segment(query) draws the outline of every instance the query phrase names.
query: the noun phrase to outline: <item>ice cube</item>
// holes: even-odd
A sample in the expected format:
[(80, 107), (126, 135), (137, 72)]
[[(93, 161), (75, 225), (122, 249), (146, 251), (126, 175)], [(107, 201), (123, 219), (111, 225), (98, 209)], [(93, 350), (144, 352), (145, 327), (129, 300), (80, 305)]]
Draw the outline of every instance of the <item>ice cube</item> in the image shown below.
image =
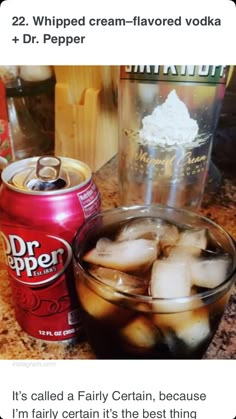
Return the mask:
[(158, 243), (154, 240), (139, 239), (119, 242), (114, 242), (108, 239), (102, 238), (98, 240), (96, 247), (86, 253), (83, 258), (84, 261), (97, 265), (122, 271), (134, 271), (138, 269), (145, 269), (149, 267), (157, 257), (158, 249)]
[(160, 232), (160, 244), (163, 249), (166, 246), (173, 246), (177, 241), (179, 237), (179, 232), (176, 226), (166, 223), (162, 225), (162, 228)]
[(200, 287), (204, 287), (212, 289), (216, 287), (222, 283), (226, 279), (229, 262), (228, 257), (219, 256), (218, 257), (210, 258), (202, 260), (203, 259), (192, 259), (190, 266), (191, 281), (193, 285)]
[(177, 337), (185, 342), (189, 349), (194, 349), (200, 345), (210, 334), (210, 329), (209, 318), (207, 308), (203, 308), (193, 311), (191, 316), (184, 322), (180, 324), (175, 328), (175, 332)]
[(190, 297), (188, 296), (175, 299), (154, 299), (152, 303), (152, 312), (155, 313), (153, 317), (158, 316), (161, 314), (176, 314), (187, 311), (191, 311), (195, 309), (197, 309), (204, 306), (204, 304), (203, 300), (199, 298), (193, 296), (196, 294), (196, 290), (193, 286), (191, 289), (191, 293)]
[(87, 270), (95, 277), (104, 283), (120, 291), (133, 294), (142, 294), (146, 291), (147, 287), (147, 281), (138, 277), (130, 275), (126, 273), (119, 271), (107, 268), (96, 266), (92, 266)]
[(156, 229), (156, 220), (152, 218), (146, 217), (148, 218), (144, 217), (143, 218), (135, 219), (131, 221), (126, 223), (124, 227), (122, 227), (118, 234), (116, 238), (117, 241), (124, 241), (137, 239), (142, 238), (149, 236), (153, 239), (157, 239), (159, 242), (159, 237), (157, 236)]
[(174, 260), (170, 260), (166, 259), (164, 260), (158, 260), (153, 264), (151, 276), (150, 288), (150, 292), (152, 297), (161, 298), (172, 298), (185, 297), (191, 295), (191, 285), (187, 262), (186, 264), (185, 261)]
[(99, 318), (100, 319), (108, 317), (113, 314), (116, 310), (116, 306), (105, 300), (89, 289), (82, 281), (78, 281), (77, 284), (77, 288), (80, 302), (85, 311), (93, 317)]
[(169, 246), (165, 247), (163, 253), (165, 257), (178, 258), (182, 257), (185, 258), (185, 259), (190, 257), (191, 256), (200, 255), (198, 254), (202, 253), (202, 249), (200, 249), (197, 247), (189, 246), (178, 245), (174, 246)]
[(167, 244), (172, 245), (178, 240), (179, 234), (177, 227), (165, 221), (158, 218), (143, 217), (143, 218), (136, 219), (131, 221), (124, 226), (119, 233), (116, 239), (119, 241), (127, 240), (131, 240), (139, 238), (153, 239), (159, 241), (162, 246), (166, 246)]
[[(77, 289), (79, 297), (80, 303), (83, 308), (89, 315), (106, 324), (111, 324), (115, 326), (121, 327), (129, 320), (131, 316), (131, 312), (122, 308), (115, 304), (113, 304), (106, 300), (101, 297), (91, 290), (81, 281), (77, 281)], [(113, 300), (117, 302), (117, 298), (113, 294)]]
[(192, 311), (183, 311), (185, 312), (174, 313), (156, 314), (153, 316), (153, 320), (154, 324), (164, 332), (165, 328), (166, 329), (178, 330), (180, 324), (187, 322), (192, 315)]
[(180, 233), (179, 239), (178, 240), (176, 244), (179, 246), (184, 246), (194, 248), (196, 248), (196, 252), (195, 254), (197, 255), (201, 253), (201, 249), (206, 249), (207, 245), (207, 230), (205, 229), (189, 229), (191, 230), (186, 230)]
[(133, 319), (124, 327), (120, 331), (120, 335), (123, 341), (129, 344), (138, 348), (143, 348), (148, 349), (154, 347), (161, 338), (159, 330), (153, 324), (147, 317), (141, 315)]
[(176, 337), (184, 342), (188, 347), (188, 349), (193, 350), (198, 346), (208, 337), (210, 333), (210, 329), (209, 318), (207, 308), (204, 307), (197, 310), (192, 311), (188, 311), (180, 313), (166, 314), (156, 314), (153, 318), (154, 323), (161, 331), (165, 337), (167, 343), (171, 351), (176, 351), (175, 345), (177, 344), (173, 338), (173, 332)]

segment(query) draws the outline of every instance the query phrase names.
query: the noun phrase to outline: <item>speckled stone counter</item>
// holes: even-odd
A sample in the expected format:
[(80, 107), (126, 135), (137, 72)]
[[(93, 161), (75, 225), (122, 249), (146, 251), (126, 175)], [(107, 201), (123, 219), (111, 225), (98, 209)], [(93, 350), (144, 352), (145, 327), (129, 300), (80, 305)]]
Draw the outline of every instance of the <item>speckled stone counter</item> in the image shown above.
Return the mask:
[[(0, 255), (0, 359), (41, 359), (45, 360), (54, 359), (94, 359), (95, 357), (89, 345), (85, 340), (74, 345), (68, 345), (64, 343), (48, 343), (32, 338), (22, 331), (15, 320), (10, 289), (5, 266), (3, 253), (1, 248)], [(236, 174), (236, 167), (235, 163), (236, 153), (236, 123), (229, 132), (229, 135), (225, 137), (224, 133), (224, 129), (219, 129), (215, 143), (213, 153), (213, 159), (220, 171), (222, 178), (220, 186), (216, 189), (208, 182), (208, 189), (205, 194), (201, 210), (199, 212), (209, 217), (217, 223), (221, 224), (236, 240), (236, 186), (235, 182)], [(236, 359), (236, 290), (234, 289), (223, 318), (216, 334), (209, 348), (204, 357), (206, 359)], [(100, 189), (102, 200), (102, 209), (117, 207), (119, 204), (117, 170), (117, 157), (115, 157), (94, 175), (94, 179)]]

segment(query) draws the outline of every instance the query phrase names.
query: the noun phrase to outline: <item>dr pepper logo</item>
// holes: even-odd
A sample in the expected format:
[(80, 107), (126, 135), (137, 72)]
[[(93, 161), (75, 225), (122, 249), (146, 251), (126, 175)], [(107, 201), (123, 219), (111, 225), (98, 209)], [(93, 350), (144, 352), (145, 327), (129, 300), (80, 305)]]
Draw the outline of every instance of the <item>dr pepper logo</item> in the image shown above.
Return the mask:
[(5, 231), (1, 233), (8, 267), (10, 275), (20, 282), (27, 285), (34, 286), (38, 286), (52, 282), (64, 272), (68, 266), (72, 258), (72, 250), (70, 245), (64, 239), (51, 235), (45, 235), (26, 230), (19, 229), (19, 232), (14, 231), (14, 235)]

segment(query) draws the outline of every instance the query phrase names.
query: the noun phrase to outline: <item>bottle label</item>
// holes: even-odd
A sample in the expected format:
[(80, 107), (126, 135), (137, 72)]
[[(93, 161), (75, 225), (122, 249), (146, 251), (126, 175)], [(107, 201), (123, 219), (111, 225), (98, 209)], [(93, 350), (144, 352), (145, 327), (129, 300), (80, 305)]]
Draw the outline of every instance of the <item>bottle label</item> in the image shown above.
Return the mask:
[(7, 263), (10, 275), (17, 281), (30, 286), (45, 286), (59, 278), (66, 270), (72, 258), (72, 253), (71, 246), (63, 239), (55, 236), (42, 234), (37, 231), (37, 239), (35, 231), (20, 229), (14, 227), (14, 234), (11, 232), (0, 233), (3, 240), (6, 258)]
[(142, 81), (160, 81), (191, 82), (198, 83), (217, 84), (226, 84), (228, 71), (229, 66), (222, 66), (204, 65), (200, 66), (188, 65), (167, 65), (163, 66), (155, 65), (129, 65), (125, 66), (121, 66), (120, 75), (120, 79), (125, 79)]

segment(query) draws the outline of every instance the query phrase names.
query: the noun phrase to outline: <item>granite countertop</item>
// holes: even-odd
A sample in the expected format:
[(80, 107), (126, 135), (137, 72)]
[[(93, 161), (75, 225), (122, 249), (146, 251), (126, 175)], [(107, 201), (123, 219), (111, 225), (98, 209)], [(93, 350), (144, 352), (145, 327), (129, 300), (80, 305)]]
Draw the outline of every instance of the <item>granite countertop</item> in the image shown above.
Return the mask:
[[(62, 343), (50, 343), (35, 339), (27, 335), (19, 326), (15, 320), (10, 289), (2, 249), (0, 247), (0, 359), (35, 359), (41, 359), (45, 360), (54, 359), (94, 359), (95, 357), (88, 343), (84, 341), (75, 345)], [(216, 138), (214, 144), (213, 155), (212, 159), (220, 171), (222, 177), (220, 185), (218, 187), (209, 181), (200, 212), (222, 226), (236, 239), (236, 225), (235, 221), (236, 215), (236, 186), (235, 182), (236, 174), (235, 155), (236, 157), (236, 124), (234, 120), (227, 128), (227, 136), (225, 133), (224, 123), (222, 123), (222, 128), (218, 129)], [(206, 359), (236, 359), (236, 291), (234, 287), (229, 303), (217, 332), (209, 348), (204, 357)], [(109, 162), (94, 175), (94, 179), (101, 193), (103, 210), (119, 206), (117, 170), (117, 157), (115, 157)]]

